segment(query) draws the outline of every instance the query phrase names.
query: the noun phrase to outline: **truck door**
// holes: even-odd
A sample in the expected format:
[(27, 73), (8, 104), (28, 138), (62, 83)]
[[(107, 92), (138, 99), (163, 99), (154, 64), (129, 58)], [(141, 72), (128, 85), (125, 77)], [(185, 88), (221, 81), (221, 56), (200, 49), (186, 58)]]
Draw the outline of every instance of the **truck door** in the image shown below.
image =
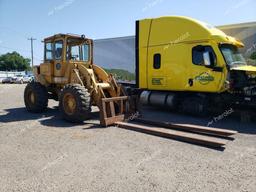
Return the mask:
[(47, 81), (47, 82), (51, 83), (52, 82), (53, 66), (53, 43), (49, 41), (50, 42), (45, 42), (44, 53), (44, 61), (41, 65), (40, 63), (40, 74), (44, 76), (44, 77)]
[(148, 48), (148, 60), (147, 71), (146, 71), (148, 79), (147, 77), (147, 79), (148, 89), (155, 90), (165, 90), (167, 84), (166, 79), (166, 75), (165, 68), (163, 60), (163, 56), (159, 48), (155, 47), (150, 47), (152, 48)]
[(217, 92), (220, 90), (221, 86), (221, 82), (223, 75), (223, 70), (222, 68), (218, 66), (218, 60), (214, 51), (214, 50), (211, 45), (197, 45), (191, 47), (191, 54), (192, 54), (190, 58), (192, 61), (190, 67), (190, 75), (189, 75), (187, 80), (188, 86), (188, 90), (202, 92)]

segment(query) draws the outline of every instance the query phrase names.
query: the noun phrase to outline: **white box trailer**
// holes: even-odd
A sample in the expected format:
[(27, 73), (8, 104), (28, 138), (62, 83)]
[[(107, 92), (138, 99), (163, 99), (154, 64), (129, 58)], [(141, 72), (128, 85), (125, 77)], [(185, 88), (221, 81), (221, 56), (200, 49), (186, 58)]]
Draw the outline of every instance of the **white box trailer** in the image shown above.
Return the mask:
[(109, 69), (122, 69), (127, 70), (130, 72), (135, 73), (135, 36), (126, 36), (128, 37), (123, 37), (111, 38), (94, 40), (94, 63), (104, 68)]

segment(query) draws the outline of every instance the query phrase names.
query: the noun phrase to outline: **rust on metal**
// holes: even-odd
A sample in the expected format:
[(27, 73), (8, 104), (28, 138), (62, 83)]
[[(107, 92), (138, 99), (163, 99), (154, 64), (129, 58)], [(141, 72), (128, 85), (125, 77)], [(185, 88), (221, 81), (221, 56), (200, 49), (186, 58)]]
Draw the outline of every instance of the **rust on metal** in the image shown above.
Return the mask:
[(218, 136), (227, 137), (233, 135), (237, 133), (237, 131), (230, 130), (217, 128), (207, 127), (198, 125), (186, 124), (179, 124), (168, 122), (164, 122), (155, 121), (147, 119), (138, 118), (134, 120), (136, 121), (147, 124), (157, 126), (173, 129), (178, 130), (191, 132), (198, 133), (203, 133), (205, 134)]
[(126, 109), (127, 104), (128, 96), (119, 96), (121, 97), (103, 98), (101, 99), (100, 108), (100, 123), (102, 126), (106, 126), (113, 125), (117, 122), (120, 121), (124, 121), (125, 117)]
[(172, 130), (160, 127), (150, 127), (142, 125), (129, 123), (123, 122), (116, 122), (117, 127), (133, 130), (153, 135), (164, 137), (173, 139), (201, 145), (217, 148), (221, 147), (227, 143), (227, 140), (198, 134), (185, 132), (182, 131)]

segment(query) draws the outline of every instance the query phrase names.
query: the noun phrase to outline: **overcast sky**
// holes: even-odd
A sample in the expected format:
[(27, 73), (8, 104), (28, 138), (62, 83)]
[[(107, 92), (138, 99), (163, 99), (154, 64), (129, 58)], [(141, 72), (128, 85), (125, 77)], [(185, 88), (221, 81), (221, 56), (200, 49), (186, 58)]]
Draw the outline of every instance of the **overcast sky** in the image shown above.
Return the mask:
[(84, 34), (89, 37), (94, 39), (134, 35), (135, 31), (135, 20), (144, 18), (155, 17), (166, 15), (179, 15), (192, 17), (214, 25), (220, 25), (247, 22), (256, 21), (256, 0), (163, 0), (42, 0), (0, 0), (0, 54), (13, 51), (16, 51), (27, 57), (30, 57), (30, 42), (26, 39), (32, 36), (37, 39), (34, 44), (35, 59), (35, 63), (40, 63), (43, 53), (43, 47), (41, 40), (46, 37), (58, 33), (67, 33)]

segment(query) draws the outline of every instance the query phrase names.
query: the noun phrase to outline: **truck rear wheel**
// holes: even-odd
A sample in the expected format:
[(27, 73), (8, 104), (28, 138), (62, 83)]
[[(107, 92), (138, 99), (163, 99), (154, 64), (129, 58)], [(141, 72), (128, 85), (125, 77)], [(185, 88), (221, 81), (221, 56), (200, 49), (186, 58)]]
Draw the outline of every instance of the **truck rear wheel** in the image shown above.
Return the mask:
[(31, 112), (38, 113), (43, 111), (47, 108), (48, 104), (48, 93), (45, 87), (39, 83), (37, 82), (32, 82), (28, 84), (27, 85), (24, 92), (24, 100), (26, 108), (29, 112)]
[(81, 84), (72, 84), (74, 85), (69, 84), (71, 85), (66, 85), (61, 92), (59, 102), (59, 109), (64, 119), (68, 121), (78, 123), (88, 119), (90, 115), (91, 109), (91, 98), (89, 93), (85, 87), (80, 85)]

